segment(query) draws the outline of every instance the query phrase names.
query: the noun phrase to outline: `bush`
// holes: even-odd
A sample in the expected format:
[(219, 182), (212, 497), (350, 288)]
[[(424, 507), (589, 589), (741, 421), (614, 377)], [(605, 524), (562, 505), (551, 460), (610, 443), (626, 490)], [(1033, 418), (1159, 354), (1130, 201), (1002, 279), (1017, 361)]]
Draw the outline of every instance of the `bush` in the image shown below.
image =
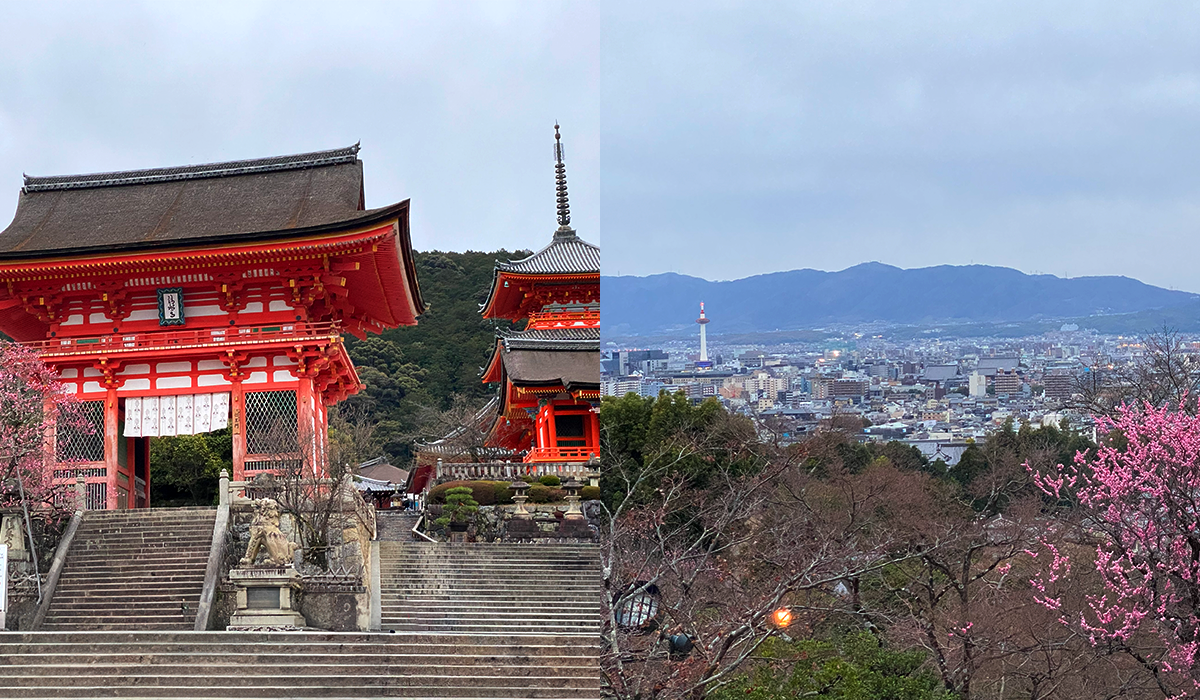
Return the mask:
[(496, 484), (505, 482), (479, 481), (452, 481), (433, 487), (429, 492), (429, 503), (446, 503), (446, 493), (449, 489), (459, 487), (466, 487), (471, 490), (473, 499), (481, 506), (496, 504)]
[(494, 503), (499, 504), (509, 504), (513, 503), (513, 491), (509, 486), (509, 482), (498, 481), (493, 483), (493, 487)]
[(565, 502), (566, 490), (559, 488), (550, 488), (550, 500), (547, 502), (554, 503)]
[(547, 486), (541, 484), (531, 485), (528, 491), (528, 500), (533, 503), (546, 503), (550, 502), (552, 490)]
[(582, 501), (595, 500), (600, 499), (602, 493), (600, 487), (596, 486), (592, 486), (584, 486), (580, 491), (580, 497)]
[(543, 475), (538, 480), (539, 483), (548, 487), (556, 487), (560, 485), (561, 481), (559, 477), (554, 475)]

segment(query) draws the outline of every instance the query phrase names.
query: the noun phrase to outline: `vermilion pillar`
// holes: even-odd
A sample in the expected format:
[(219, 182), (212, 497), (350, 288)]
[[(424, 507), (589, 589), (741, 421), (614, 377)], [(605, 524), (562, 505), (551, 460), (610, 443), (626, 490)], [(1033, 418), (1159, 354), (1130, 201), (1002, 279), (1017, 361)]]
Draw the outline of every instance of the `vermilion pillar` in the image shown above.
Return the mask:
[(232, 379), (231, 398), (231, 417), (230, 424), (232, 443), (233, 479), (238, 482), (245, 479), (244, 469), (247, 446), (246, 439), (244, 394), (240, 376)]
[(106, 509), (129, 508), (128, 495), (124, 504), (119, 502), (119, 486), (120, 482), (118, 474), (120, 467), (118, 463), (118, 410), (117, 391), (114, 386), (110, 386), (107, 390), (104, 406), (104, 461), (107, 485), (106, 504)]

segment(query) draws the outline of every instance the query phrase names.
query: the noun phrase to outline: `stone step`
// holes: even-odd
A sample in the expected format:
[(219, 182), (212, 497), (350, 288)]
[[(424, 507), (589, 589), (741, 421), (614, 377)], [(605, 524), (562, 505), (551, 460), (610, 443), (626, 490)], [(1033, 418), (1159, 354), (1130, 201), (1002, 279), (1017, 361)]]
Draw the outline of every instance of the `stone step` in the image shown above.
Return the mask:
[[(593, 658), (599, 651), (599, 639), (592, 645), (582, 645), (572, 638), (568, 644), (561, 636), (544, 634), (478, 635), (468, 638), (443, 635), (370, 633), (370, 638), (363, 638), (357, 633), (341, 633), (345, 638), (329, 638), (323, 633), (302, 632), (272, 633), (240, 632), (156, 632), (154, 638), (147, 638), (143, 632), (39, 632), (35, 633), (7, 633), (0, 635), (0, 657), (15, 654), (60, 654), (72, 657), (88, 656), (103, 657), (112, 654), (126, 654), (160, 656), (164, 654), (232, 656), (244, 656), (248, 653), (291, 654), (311, 654), (322, 657), (344, 654), (391, 657), (397, 654), (455, 658), (467, 656), (494, 657), (525, 657), (568, 656), (576, 658)], [(270, 634), (272, 639), (262, 639), (263, 634)], [(127, 641), (110, 641), (120, 637)]]
[(172, 574), (145, 574), (122, 576), (90, 577), (83, 575), (63, 576), (56, 593), (71, 591), (77, 588), (86, 588), (90, 589), (103, 588), (124, 587), (147, 591), (153, 586), (181, 584), (186, 585), (195, 585), (203, 580), (203, 571)]
[(85, 611), (116, 610), (127, 611), (128, 615), (142, 616), (151, 612), (158, 612), (172, 610), (181, 610), (184, 605), (194, 609), (199, 599), (200, 591), (197, 587), (196, 596), (160, 597), (154, 600), (134, 600), (126, 599), (116, 600), (105, 598), (68, 598), (60, 600), (56, 595), (49, 609), (59, 616), (70, 614), (71, 611)]
[[(407, 674), (388, 674), (379, 672), (357, 675), (352, 673), (311, 675), (264, 674), (230, 673), (230, 669), (221, 669), (223, 673), (193, 673), (190, 667), (185, 666), (171, 673), (154, 673), (155, 669), (145, 669), (139, 673), (133, 668), (130, 673), (115, 675), (88, 674), (84, 675), (8, 675), (4, 677), (8, 689), (23, 687), (37, 687), (48, 688), (74, 685), (83, 678), (91, 687), (128, 687), (167, 686), (176, 688), (220, 686), (230, 688), (254, 687), (268, 683), (274, 685), (285, 679), (289, 687), (299, 690), (306, 686), (323, 685), (329, 680), (344, 676), (353, 679), (356, 686), (406, 687), (411, 684), (426, 687), (447, 686), (465, 688), (493, 687), (511, 684), (511, 677), (507, 675), (460, 674), (433, 675), (426, 672)], [(599, 688), (599, 677), (549, 674), (524, 676), (522, 680), (542, 688)]]
[(70, 659), (36, 659), (21, 656), (21, 667), (0, 668), (0, 679), (15, 676), (122, 676), (130, 679), (177, 666), (186, 668), (188, 675), (211, 676), (216, 677), (230, 672), (232, 660), (240, 674), (250, 677), (272, 676), (287, 677), (295, 676), (382, 675), (410, 676), (414, 675), (441, 676), (460, 676), (523, 677), (540, 676), (590, 678), (595, 675), (595, 669), (579, 663), (579, 658), (547, 665), (545, 658), (539, 666), (524, 665), (515, 657), (509, 659), (495, 658), (478, 659), (472, 664), (445, 664), (446, 659), (415, 658), (406, 662), (384, 656), (368, 659), (358, 656), (339, 657), (340, 663), (330, 663), (330, 657), (312, 657), (307, 661), (299, 661), (275, 654), (250, 664), (247, 657), (226, 657), (207, 662), (177, 654), (172, 657), (145, 656), (124, 662), (117, 661), (112, 657), (103, 657), (82, 665)]
[(151, 578), (146, 580), (146, 584), (154, 584), (152, 589), (148, 586), (143, 588), (136, 585), (138, 581), (123, 579), (112, 581), (96, 581), (88, 579), (81, 579), (77, 582), (60, 581), (56, 594), (75, 595), (80, 593), (93, 592), (104, 594), (111, 592), (128, 591), (132, 593), (147, 593), (152, 590), (164, 593), (178, 590), (189, 589), (201, 584), (203, 579), (200, 575), (186, 577), (181, 577), (176, 580), (168, 580)]
[[(398, 632), (420, 632), (454, 634), (487, 634), (505, 631), (506, 627), (493, 624), (450, 624), (420, 624), (398, 621), (381, 621), (383, 629), (394, 629)], [(591, 639), (600, 638), (600, 627), (589, 629), (585, 627), (562, 627), (550, 626), (541, 626), (542, 632), (550, 632), (566, 636), (574, 634)]]
[(458, 600), (449, 600), (442, 598), (430, 598), (416, 599), (399, 596), (385, 596), (380, 599), (384, 606), (398, 606), (425, 609), (462, 609), (465, 603), (470, 609), (487, 610), (525, 610), (527, 615), (529, 611), (557, 611), (564, 610), (578, 611), (601, 610), (600, 603), (587, 600), (574, 600), (546, 602), (540, 601), (535, 602), (515, 597), (503, 602), (491, 601), (482, 601), (464, 597)]
[(332, 679), (328, 685), (294, 688), (287, 684), (286, 679), (279, 679), (272, 685), (240, 686), (236, 688), (215, 686), (206, 688), (157, 686), (143, 687), (108, 688), (87, 686), (54, 688), (14, 688), (5, 691), (5, 697), (38, 700), (65, 698), (135, 697), (150, 700), (188, 700), (204, 698), (215, 698), (245, 700), (275, 700), (279, 698), (327, 698), (331, 700), (358, 700), (362, 698), (397, 697), (431, 700), (435, 698), (460, 698), (474, 700), (506, 700), (513, 698), (557, 700), (600, 700), (600, 689), (575, 689), (535, 688), (511, 684), (477, 688), (433, 687), (417, 685), (367, 686), (347, 682), (343, 679)]
[(125, 573), (129, 572), (187, 570), (192, 568), (201, 562), (207, 562), (207, 555), (203, 556), (197, 555), (183, 557), (173, 556), (166, 556), (156, 559), (142, 559), (131, 561), (125, 560), (118, 562), (112, 561), (108, 563), (94, 562), (82, 563), (68, 559), (67, 564), (72, 568), (74, 573), (85, 573), (91, 575), (103, 575), (109, 573)]

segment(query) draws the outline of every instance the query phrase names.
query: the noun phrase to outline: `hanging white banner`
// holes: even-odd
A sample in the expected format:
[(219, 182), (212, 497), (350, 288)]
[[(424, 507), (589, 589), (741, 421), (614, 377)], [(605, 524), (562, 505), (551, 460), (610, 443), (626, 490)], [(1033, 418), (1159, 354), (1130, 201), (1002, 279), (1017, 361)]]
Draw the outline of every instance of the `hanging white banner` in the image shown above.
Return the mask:
[(152, 397), (131, 397), (126, 399), (124, 437), (151, 437), (198, 434), (228, 428), (231, 395), (227, 393)]
[(230, 414), (230, 401), (231, 395), (228, 393), (212, 394), (212, 430), (219, 430), (228, 427)]
[(125, 400), (125, 414), (124, 437), (140, 437), (142, 432), (142, 407), (143, 401), (141, 397), (132, 397)]
[(212, 407), (212, 394), (199, 394), (194, 397), (194, 433), (205, 433), (212, 431), (212, 417), (211, 413)]
[(194, 420), (193, 407), (194, 397), (191, 395), (181, 395), (176, 397), (176, 435), (190, 435), (194, 433), (193, 420)]

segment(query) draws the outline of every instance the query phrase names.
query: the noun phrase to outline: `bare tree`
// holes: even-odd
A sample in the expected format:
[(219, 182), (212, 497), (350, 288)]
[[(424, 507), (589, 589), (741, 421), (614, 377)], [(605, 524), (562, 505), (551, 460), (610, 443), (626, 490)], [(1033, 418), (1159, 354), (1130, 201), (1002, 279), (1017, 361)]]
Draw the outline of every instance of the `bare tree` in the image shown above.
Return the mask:
[(1200, 387), (1200, 357), (1189, 351), (1178, 332), (1167, 327), (1143, 339), (1144, 352), (1127, 363), (1102, 363), (1089, 368), (1075, 379), (1072, 398), (1067, 402), (1068, 406), (1089, 414), (1115, 417), (1118, 406), (1125, 405), (1140, 407), (1147, 404), (1157, 407), (1167, 405), (1195, 415)]
[[(609, 689), (619, 697), (703, 697), (733, 681), (755, 661), (764, 642), (787, 631), (810, 630), (821, 618), (836, 613), (860, 616), (857, 582), (897, 562), (906, 561), (938, 543), (913, 540), (899, 516), (926, 508), (928, 476), (895, 469), (885, 460), (856, 475), (835, 468), (817, 475), (805, 468), (808, 456), (802, 448), (767, 452), (752, 438), (730, 441), (738, 432), (718, 429), (668, 441), (638, 464), (611, 457), (603, 476), (616, 497), (608, 504), (602, 536), (606, 610), (604, 673)], [(646, 595), (655, 598), (659, 621), (650, 629), (630, 623), (639, 605), (644, 611)], [(695, 479), (690, 469), (698, 464), (705, 468), (703, 479)]]

